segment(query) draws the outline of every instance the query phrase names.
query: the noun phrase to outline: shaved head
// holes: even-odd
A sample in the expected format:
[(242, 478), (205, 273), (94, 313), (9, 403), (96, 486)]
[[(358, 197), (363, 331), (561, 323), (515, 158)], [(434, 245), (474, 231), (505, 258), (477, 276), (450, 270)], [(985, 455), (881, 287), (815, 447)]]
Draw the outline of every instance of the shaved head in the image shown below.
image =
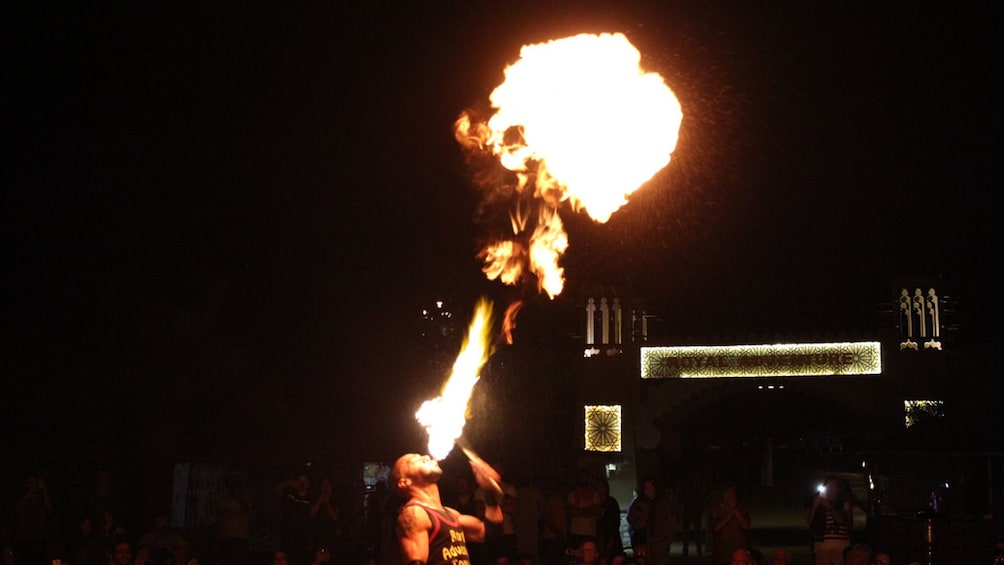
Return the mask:
[(422, 485), (436, 483), (443, 473), (437, 461), (433, 458), (415, 453), (402, 455), (395, 463), (390, 474), (391, 486), (400, 492), (405, 493), (411, 484)]

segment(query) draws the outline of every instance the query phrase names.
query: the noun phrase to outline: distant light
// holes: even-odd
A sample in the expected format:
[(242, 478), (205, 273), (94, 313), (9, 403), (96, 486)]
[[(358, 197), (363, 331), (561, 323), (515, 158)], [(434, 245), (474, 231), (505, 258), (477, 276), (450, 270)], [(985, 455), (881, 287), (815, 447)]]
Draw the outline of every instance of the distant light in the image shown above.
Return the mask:
[(904, 400), (905, 423), (905, 427), (909, 428), (917, 423), (918, 418), (929, 417), (944, 417), (944, 401), (940, 400)]
[(826, 489), (825, 484), (822, 483), (817, 486), (817, 492), (820, 494), (824, 494)]

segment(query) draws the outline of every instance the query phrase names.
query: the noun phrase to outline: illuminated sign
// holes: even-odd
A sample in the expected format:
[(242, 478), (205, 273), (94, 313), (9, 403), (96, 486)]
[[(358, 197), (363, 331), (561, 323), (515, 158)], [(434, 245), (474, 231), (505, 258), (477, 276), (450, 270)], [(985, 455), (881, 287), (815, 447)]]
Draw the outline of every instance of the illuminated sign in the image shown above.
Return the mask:
[(859, 375), (881, 373), (881, 347), (879, 342), (847, 342), (841, 343), (780, 344), (766, 345), (709, 346), (641, 347), (641, 375), (642, 379), (673, 378), (761, 377), (798, 376)]
[(589, 451), (614, 452), (621, 452), (621, 405), (587, 405), (585, 409), (585, 449)]

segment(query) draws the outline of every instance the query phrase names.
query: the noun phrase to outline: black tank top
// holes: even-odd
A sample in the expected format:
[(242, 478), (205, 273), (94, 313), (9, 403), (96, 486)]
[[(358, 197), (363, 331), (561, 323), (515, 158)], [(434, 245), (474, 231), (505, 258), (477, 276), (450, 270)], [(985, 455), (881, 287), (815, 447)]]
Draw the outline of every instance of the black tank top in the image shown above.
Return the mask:
[(447, 511), (428, 506), (419, 502), (411, 501), (405, 506), (419, 506), (425, 510), (429, 516), (432, 524), (429, 534), (429, 550), (428, 565), (469, 565), (469, 555), (463, 530), (458, 517), (454, 516)]

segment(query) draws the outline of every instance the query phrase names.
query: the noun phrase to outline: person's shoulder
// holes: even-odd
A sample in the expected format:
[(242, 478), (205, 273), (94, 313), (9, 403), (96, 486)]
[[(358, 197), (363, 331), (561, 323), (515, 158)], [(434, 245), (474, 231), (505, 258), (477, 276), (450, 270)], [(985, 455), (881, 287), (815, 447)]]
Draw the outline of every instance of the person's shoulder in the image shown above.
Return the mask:
[(403, 533), (408, 534), (423, 529), (427, 529), (431, 524), (431, 520), (425, 508), (421, 505), (417, 503), (408, 503), (403, 506), (397, 516), (397, 523)]
[(416, 516), (428, 516), (428, 509), (422, 504), (416, 501), (409, 501), (402, 505), (398, 513), (399, 517), (407, 515)]

